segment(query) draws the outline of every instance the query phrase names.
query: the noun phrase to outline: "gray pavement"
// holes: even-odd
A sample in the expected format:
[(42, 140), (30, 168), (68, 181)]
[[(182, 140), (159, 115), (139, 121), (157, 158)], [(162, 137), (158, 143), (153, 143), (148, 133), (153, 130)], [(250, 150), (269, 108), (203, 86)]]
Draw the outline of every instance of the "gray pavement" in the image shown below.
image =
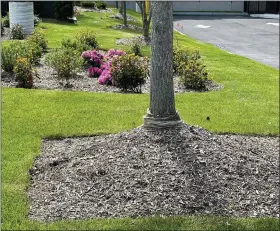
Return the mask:
[(252, 18), (247, 16), (174, 16), (174, 29), (200, 41), (212, 44), (231, 53), (240, 55), (279, 69), (279, 19)]

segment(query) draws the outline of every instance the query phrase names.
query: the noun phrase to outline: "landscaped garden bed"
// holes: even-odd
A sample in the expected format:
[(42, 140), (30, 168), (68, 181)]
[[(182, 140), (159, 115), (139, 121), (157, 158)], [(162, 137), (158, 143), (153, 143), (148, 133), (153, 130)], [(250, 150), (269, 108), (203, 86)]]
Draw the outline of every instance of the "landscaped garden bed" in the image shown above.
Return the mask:
[[(131, 46), (115, 44), (117, 39), (128, 39), (141, 35), (133, 30), (114, 29), (110, 27), (119, 25), (123, 21), (107, 17), (113, 12), (101, 14), (96, 11), (91, 12), (81, 12), (76, 25), (65, 22), (48, 21), (42, 22), (38, 29), (42, 30), (48, 41), (48, 50), (33, 67), (37, 68), (39, 79), (34, 76), (32, 90), (28, 89), (16, 88), (15, 76), (2, 71), (2, 230), (25, 230), (64, 230), (68, 229), (83, 230), (101, 229), (142, 230), (186, 230), (277, 230), (279, 226), (279, 215), (276, 211), (280, 196), (277, 191), (279, 175), (279, 137), (279, 71), (242, 57), (226, 53), (210, 45), (199, 42), (177, 33), (174, 37), (174, 45), (180, 45), (183, 50), (199, 50), (207, 68), (200, 64), (199, 72), (203, 78), (209, 72), (209, 79), (218, 84), (202, 93), (195, 90), (187, 94), (176, 94), (176, 107), (182, 119), (186, 123), (181, 130), (151, 132), (139, 126), (143, 123), (142, 118), (150, 104), (148, 94), (117, 94), (124, 91), (115, 86), (98, 84), (98, 77), (89, 77), (88, 65), (80, 68), (76, 75), (69, 79), (70, 84), (66, 86), (66, 79), (57, 79), (57, 72), (46, 63), (46, 56), (62, 46), (62, 39), (72, 39), (77, 30), (93, 27), (100, 47), (105, 53), (112, 49), (130, 51)], [(184, 93), (187, 89), (181, 91), (176, 73), (174, 77), (175, 92)], [(150, 57), (149, 46), (142, 46), (141, 51), (143, 57)], [(143, 93), (149, 92), (149, 77), (141, 87)], [(189, 69), (181, 69), (181, 74), (189, 78)], [(140, 15), (131, 12), (132, 16), (140, 22)], [(3, 41), (4, 47), (12, 41)], [(190, 125), (197, 124), (204, 129)], [(118, 10), (111, 9), (116, 14)], [(116, 92), (111, 94), (101, 92)], [(176, 68), (180, 68), (178, 61)]]

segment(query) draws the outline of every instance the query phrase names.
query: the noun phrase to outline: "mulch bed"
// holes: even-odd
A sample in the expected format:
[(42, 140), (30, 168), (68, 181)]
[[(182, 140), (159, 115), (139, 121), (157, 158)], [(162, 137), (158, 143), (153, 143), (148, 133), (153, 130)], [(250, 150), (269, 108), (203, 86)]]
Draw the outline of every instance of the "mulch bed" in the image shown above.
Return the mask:
[(57, 140), (42, 140), (41, 154), (35, 161), (34, 166), (30, 171), (31, 182), (28, 192), (30, 204), (29, 218), (44, 221), (52, 221), (62, 219), (79, 219), (101, 217), (134, 217), (156, 215), (179, 215), (206, 214), (239, 217), (279, 217), (279, 137), (255, 137), (235, 135), (215, 135), (198, 127), (185, 125), (180, 129), (174, 129), (154, 131), (148, 131), (142, 127), (117, 134), (89, 137), (68, 138)]
[(131, 45), (135, 43), (136, 43), (142, 46), (147, 46), (151, 45), (151, 40), (150, 38), (147, 42), (144, 37), (145, 36), (133, 36), (132, 38), (128, 38), (116, 39), (116, 44), (119, 45)]
[[(91, 78), (89, 77), (86, 69), (80, 71), (77, 76), (73, 77), (70, 81), (71, 87), (65, 87), (67, 81), (58, 80), (53, 69), (44, 64), (44, 58), (43, 58), (40, 65), (36, 67), (40, 78), (34, 78), (34, 84), (33, 89), (61, 90), (74, 91), (100, 92), (123, 92), (119, 88), (112, 86), (108, 86), (99, 84), (96, 78)], [(17, 87), (18, 83), (13, 75), (13, 74), (2, 71), (1, 76), (1, 81), (2, 87)], [(174, 76), (174, 89), (175, 93), (179, 93), (194, 92), (194, 90), (184, 88), (180, 85), (176, 76)], [(221, 90), (222, 86), (212, 81), (207, 81), (207, 91), (214, 91)], [(150, 85), (150, 79), (148, 78), (145, 84), (141, 88), (143, 93), (149, 93)]]
[(127, 29), (134, 30), (140, 32), (144, 29), (143, 28), (132, 24), (128, 24), (126, 27), (124, 24), (118, 24), (120, 25), (115, 25), (110, 27), (110, 28), (119, 30), (123, 30)]

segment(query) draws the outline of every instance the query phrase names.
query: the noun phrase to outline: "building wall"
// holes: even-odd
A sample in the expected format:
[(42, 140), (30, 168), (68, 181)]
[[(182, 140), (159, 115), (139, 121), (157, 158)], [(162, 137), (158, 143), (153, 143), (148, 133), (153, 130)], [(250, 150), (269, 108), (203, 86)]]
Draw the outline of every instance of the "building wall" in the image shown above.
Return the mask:
[[(202, 1), (174, 1), (173, 4), (173, 10), (178, 12), (182, 12), (207, 11), (211, 12), (216, 11), (220, 11), (239, 12), (243, 12), (244, 10), (244, 1), (214, 1), (210, 2)], [(136, 2), (134, 1), (126, 1), (127, 6), (127, 10), (128, 9), (136, 10)], [(116, 1), (105, 1), (108, 5), (115, 6), (116, 6)], [(119, 7), (120, 5), (120, 0), (119, 2)]]
[[(134, 10), (136, 10), (136, 2), (134, 1), (126, 1), (126, 5), (127, 9)], [(116, 7), (116, 1), (103, 1), (107, 4), (111, 6)], [(119, 0), (118, 3), (119, 8), (121, 4)]]
[(238, 11), (239, 12), (243, 12), (244, 10), (244, 1), (218, 1), (212, 2), (198, 1), (174, 1), (173, 4), (173, 10), (178, 12), (183, 11), (188, 12), (203, 11), (207, 11), (211, 12), (216, 11), (230, 11), (234, 12)]

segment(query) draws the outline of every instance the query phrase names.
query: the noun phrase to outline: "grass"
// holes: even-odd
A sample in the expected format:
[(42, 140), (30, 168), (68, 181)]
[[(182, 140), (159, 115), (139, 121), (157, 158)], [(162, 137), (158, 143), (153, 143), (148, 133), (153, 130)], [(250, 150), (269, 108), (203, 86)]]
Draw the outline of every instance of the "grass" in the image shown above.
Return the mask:
[[(146, 112), (149, 102), (149, 96), (145, 94), (138, 94), (96, 93), (2, 88), (2, 221), (2, 230), (9, 230), (98, 230), (243, 230), (279, 230), (279, 220), (275, 218), (241, 218), (202, 216), (161, 217), (150, 217), (135, 219), (130, 218), (118, 219), (105, 219), (69, 220), (50, 223), (44, 223), (31, 221), (26, 218), (29, 204), (26, 191), (29, 182), (28, 170), (32, 165), (35, 157), (40, 154), (40, 142), (43, 137), (59, 137), (114, 133), (133, 128), (142, 124), (142, 117)], [(175, 33), (174, 37), (182, 46), (194, 49), (199, 49), (208, 67), (211, 78), (225, 87), (218, 92), (176, 94), (176, 106), (182, 119), (187, 123), (198, 125), (217, 133), (228, 133), (270, 135), (279, 135), (279, 74), (278, 70), (239, 56), (230, 54), (214, 47)], [(78, 26), (66, 23), (57, 24), (51, 21), (41, 23), (40, 27), (44, 29), (51, 48), (59, 47), (62, 38), (71, 37), (77, 29), (88, 26), (95, 28), (98, 40), (103, 48), (116, 48), (115, 39), (134, 36), (138, 34), (127, 31), (122, 32), (108, 29), (107, 26), (121, 23), (121, 20), (115, 20), (104, 17), (100, 18), (104, 14), (86, 13), (79, 17)], [(134, 16), (140, 18), (138, 13), (129, 13)], [(150, 55), (148, 46), (144, 52)], [(210, 121), (206, 120), (207, 115), (211, 117)], [(123, 49), (130, 49), (124, 45)]]

